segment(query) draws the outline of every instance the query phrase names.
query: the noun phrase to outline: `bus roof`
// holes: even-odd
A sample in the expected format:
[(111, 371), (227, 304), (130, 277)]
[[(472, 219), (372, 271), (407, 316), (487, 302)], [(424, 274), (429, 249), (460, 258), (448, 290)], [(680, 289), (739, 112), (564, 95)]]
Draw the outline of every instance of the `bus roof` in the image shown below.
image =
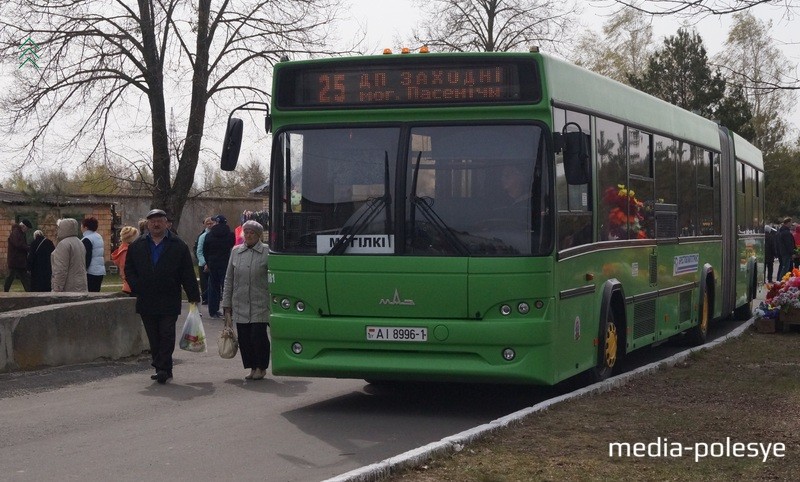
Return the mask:
[(744, 161), (761, 170), (764, 168), (762, 154), (760, 150), (749, 142), (734, 132), (731, 132), (733, 140), (736, 158), (740, 160)]
[(547, 91), (554, 105), (578, 109), (601, 116), (628, 123), (657, 134), (665, 134), (718, 150), (720, 150), (719, 129), (716, 123), (712, 121), (614, 80), (545, 54), (541, 54)]

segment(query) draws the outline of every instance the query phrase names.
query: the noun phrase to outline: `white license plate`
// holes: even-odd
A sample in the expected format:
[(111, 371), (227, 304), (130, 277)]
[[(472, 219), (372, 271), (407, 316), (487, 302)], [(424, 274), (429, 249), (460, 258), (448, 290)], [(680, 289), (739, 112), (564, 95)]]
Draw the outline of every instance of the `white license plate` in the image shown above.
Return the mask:
[(413, 327), (388, 327), (366, 326), (366, 339), (369, 341), (397, 341), (426, 342), (428, 339), (427, 328)]

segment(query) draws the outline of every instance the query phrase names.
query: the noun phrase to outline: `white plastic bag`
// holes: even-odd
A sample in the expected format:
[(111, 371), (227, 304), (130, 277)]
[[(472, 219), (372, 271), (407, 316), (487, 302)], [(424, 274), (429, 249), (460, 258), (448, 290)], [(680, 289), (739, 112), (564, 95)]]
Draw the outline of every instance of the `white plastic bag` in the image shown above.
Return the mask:
[(194, 352), (206, 352), (207, 350), (205, 333), (201, 318), (195, 303), (189, 304), (189, 312), (183, 327), (179, 343), (179, 348), (183, 350)]

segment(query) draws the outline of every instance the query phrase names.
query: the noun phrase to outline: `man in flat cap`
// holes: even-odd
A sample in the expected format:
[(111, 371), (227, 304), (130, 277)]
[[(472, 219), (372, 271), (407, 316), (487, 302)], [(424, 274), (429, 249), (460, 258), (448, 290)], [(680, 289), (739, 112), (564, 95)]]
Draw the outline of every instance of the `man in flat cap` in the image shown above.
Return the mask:
[(152, 365), (156, 370), (156, 374), (150, 377), (162, 385), (172, 377), (173, 355), (176, 338), (176, 321), (181, 312), (181, 287), (185, 291), (189, 302), (196, 304), (200, 302), (200, 294), (189, 247), (169, 229), (169, 223), (165, 211), (153, 208), (147, 215), (147, 234), (141, 236), (129, 245), (125, 269), (125, 273), (132, 294), (136, 296), (136, 312), (141, 316), (151, 348)]
[(25, 233), (33, 227), (31, 222), (27, 219), (22, 219), (19, 223), (15, 223), (12, 227), (8, 240), (7, 262), (9, 271), (4, 283), (4, 291), (8, 293), (15, 278), (19, 278), (26, 292), (30, 290), (30, 277), (27, 270), (27, 258), (29, 247)]

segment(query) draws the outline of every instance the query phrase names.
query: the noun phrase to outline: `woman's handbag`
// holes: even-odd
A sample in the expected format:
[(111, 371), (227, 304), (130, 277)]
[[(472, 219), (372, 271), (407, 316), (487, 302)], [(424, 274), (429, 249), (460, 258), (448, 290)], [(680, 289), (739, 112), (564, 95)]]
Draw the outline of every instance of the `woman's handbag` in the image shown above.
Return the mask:
[(229, 312), (225, 314), (226, 323), (220, 334), (218, 342), (218, 351), (221, 358), (230, 359), (235, 357), (238, 351), (238, 341), (235, 333), (231, 325)]

